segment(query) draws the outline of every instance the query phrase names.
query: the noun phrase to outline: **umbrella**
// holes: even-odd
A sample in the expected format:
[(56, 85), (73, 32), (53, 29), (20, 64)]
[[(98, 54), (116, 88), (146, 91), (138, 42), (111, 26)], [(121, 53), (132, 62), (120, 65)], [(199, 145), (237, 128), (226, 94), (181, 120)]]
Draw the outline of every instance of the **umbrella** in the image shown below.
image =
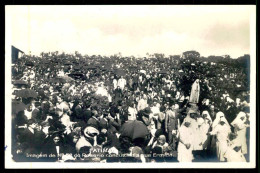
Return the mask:
[(78, 72), (74, 72), (74, 73), (69, 74), (69, 76), (75, 79), (78, 79), (83, 77), (84, 75), (82, 73)]
[(13, 82), (13, 85), (21, 85), (19, 86), (23, 85), (27, 85), (29, 84), (25, 81), (21, 80), (17, 80)]
[(12, 114), (17, 114), (17, 113), (26, 109), (26, 105), (23, 103), (19, 101), (12, 101)]
[(133, 120), (132, 121), (128, 121), (125, 123), (123, 125), (120, 130), (121, 134), (121, 136), (125, 136), (129, 137), (133, 140), (137, 138), (144, 138), (147, 134), (148, 136), (149, 132), (146, 125), (141, 122), (142, 121)]
[(24, 90), (19, 90), (16, 94), (16, 96), (24, 98), (35, 98), (39, 95), (33, 90), (29, 89), (22, 89)]

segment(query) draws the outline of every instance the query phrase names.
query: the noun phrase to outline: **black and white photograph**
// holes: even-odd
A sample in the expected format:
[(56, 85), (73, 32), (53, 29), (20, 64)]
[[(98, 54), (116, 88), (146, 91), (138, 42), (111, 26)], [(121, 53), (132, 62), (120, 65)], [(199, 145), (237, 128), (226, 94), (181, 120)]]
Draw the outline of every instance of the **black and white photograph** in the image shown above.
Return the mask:
[(256, 150), (256, 11), (255, 5), (66, 5), (6, 5), (5, 11), (5, 168), (12, 168), (215, 168), (255, 168)]

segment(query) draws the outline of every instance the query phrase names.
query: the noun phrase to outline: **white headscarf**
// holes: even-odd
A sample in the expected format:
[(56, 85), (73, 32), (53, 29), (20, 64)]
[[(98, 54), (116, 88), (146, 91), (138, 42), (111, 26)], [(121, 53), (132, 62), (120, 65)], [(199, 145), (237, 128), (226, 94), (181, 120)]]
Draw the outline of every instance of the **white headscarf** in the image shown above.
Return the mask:
[(206, 118), (203, 117), (204, 120), (206, 120), (210, 122), (210, 126), (212, 124), (212, 120), (210, 116), (208, 110), (207, 112), (206, 110), (202, 112), (202, 115), (206, 114), (207, 115)]
[(227, 125), (227, 126), (231, 127), (230, 126), (228, 122), (225, 117), (224, 113), (222, 112), (218, 112), (216, 115), (216, 119), (214, 120), (212, 124), (212, 128), (214, 129), (216, 125), (218, 125), (220, 121), (224, 121)]
[(236, 128), (243, 129), (245, 126), (246, 128), (245, 122), (247, 121), (247, 117), (245, 112), (239, 112), (238, 114), (231, 124), (233, 127), (238, 127)]

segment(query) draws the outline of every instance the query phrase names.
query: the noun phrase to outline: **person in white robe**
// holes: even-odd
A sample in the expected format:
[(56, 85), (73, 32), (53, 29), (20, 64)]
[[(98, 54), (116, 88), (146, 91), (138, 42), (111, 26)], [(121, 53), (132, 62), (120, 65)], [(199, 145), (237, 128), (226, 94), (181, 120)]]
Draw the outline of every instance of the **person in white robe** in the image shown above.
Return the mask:
[(216, 114), (216, 118), (214, 121), (212, 125), (212, 131), (208, 133), (210, 134), (208, 135), (216, 135), (216, 148), (217, 156), (220, 162), (221, 161), (225, 161), (225, 157), (224, 156), (227, 150), (228, 146), (228, 137), (231, 132), (231, 128), (225, 117), (223, 112), (219, 112)]
[(225, 159), (226, 157), (227, 162), (246, 162), (246, 160), (242, 152), (242, 150), (241, 146), (237, 146), (237, 142), (234, 141), (237, 137), (231, 141), (228, 141), (228, 147), (226, 153), (224, 155)]
[(212, 120), (210, 116), (208, 111), (203, 111), (202, 114), (203, 122), (200, 127), (200, 132), (202, 145), (203, 149), (207, 149), (209, 143), (209, 139), (210, 139), (208, 135), (207, 134), (209, 131), (212, 124)]
[(250, 126), (247, 123), (247, 117), (246, 113), (242, 112), (239, 112), (237, 116), (233, 121), (231, 124), (234, 128), (234, 132), (237, 136), (234, 140), (234, 144), (235, 142), (237, 146), (241, 146), (241, 149), (243, 154), (247, 154), (248, 150), (247, 152), (246, 134), (246, 128)]
[(192, 137), (191, 135), (190, 140), (192, 143), (192, 148), (190, 149), (194, 150), (198, 150), (200, 142), (199, 143), (198, 136), (198, 127), (197, 116), (195, 116), (199, 113), (195, 110), (191, 109), (189, 109), (187, 115), (184, 119), (182, 124), (186, 122), (189, 122), (190, 124), (189, 128), (192, 129)]
[(204, 119), (203, 118), (199, 116), (198, 118), (197, 116), (196, 122), (196, 126), (194, 128), (194, 137), (193, 150), (203, 150), (203, 144), (204, 134), (205, 136), (207, 132), (206, 131), (205, 135), (202, 127), (204, 126), (202, 126), (204, 122)]
[(194, 83), (192, 85), (191, 92), (189, 100), (189, 102), (193, 103), (197, 103), (199, 102), (200, 88), (199, 79), (196, 79)]
[(193, 158), (192, 149), (192, 140), (193, 132), (191, 127), (190, 126), (191, 122), (188, 120), (185, 121), (187, 122), (183, 122), (179, 129), (179, 142), (177, 151), (178, 153), (177, 160), (180, 162), (192, 162)]

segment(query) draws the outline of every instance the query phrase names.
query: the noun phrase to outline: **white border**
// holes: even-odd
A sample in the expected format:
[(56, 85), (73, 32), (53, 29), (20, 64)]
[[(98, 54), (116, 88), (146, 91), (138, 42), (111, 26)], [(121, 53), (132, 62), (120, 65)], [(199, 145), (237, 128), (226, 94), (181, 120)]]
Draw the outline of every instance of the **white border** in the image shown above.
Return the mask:
[(11, 57), (11, 49), (12, 37), (11, 33), (12, 23), (12, 17), (8, 15), (8, 11), (6, 9), (5, 27), (6, 25), (5, 42), (5, 95), (5, 146), (7, 146), (5, 153), (5, 168), (11, 168), (9, 169), (20, 168), (40, 168), (44, 169), (53, 168), (75, 168), (73, 169), (82, 168), (96, 169), (103, 168), (255, 168), (256, 166), (256, 101), (256, 38), (256, 5), (250, 5), (252, 9), (250, 19), (250, 67), (251, 80), (250, 91), (250, 113), (251, 111), (250, 120), (250, 162), (246, 163), (214, 163), (210, 162), (198, 163), (84, 163), (68, 163), (34, 162), (33, 163), (27, 162), (14, 162), (11, 158), (11, 105)]

